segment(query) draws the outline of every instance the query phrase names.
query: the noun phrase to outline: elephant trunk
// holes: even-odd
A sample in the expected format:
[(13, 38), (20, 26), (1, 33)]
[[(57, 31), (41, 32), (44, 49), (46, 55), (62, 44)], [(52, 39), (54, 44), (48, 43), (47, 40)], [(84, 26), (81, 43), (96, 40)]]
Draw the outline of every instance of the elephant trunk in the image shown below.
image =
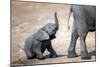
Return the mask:
[(55, 24), (57, 29), (59, 29), (59, 25), (57, 16), (57, 12), (55, 12)]

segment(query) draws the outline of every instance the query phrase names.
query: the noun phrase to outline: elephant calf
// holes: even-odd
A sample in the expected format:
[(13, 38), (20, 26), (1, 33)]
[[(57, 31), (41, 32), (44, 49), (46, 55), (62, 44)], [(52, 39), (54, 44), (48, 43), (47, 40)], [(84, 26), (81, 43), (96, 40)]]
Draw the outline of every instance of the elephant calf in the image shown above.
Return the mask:
[(44, 58), (43, 54), (46, 49), (50, 52), (49, 57), (52, 58), (57, 57), (57, 55), (55, 51), (52, 47), (51, 42), (51, 40), (55, 38), (55, 35), (58, 29), (58, 21), (56, 11), (55, 14), (55, 23), (49, 23), (44, 26), (35, 33), (30, 36), (26, 39), (24, 49), (28, 59), (36, 58), (40, 59), (44, 59)]

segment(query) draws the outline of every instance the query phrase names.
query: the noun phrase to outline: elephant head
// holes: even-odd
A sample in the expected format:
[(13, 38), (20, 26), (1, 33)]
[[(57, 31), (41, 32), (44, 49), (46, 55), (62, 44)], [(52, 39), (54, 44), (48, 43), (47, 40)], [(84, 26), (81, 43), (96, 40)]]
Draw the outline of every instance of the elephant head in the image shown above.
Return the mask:
[(56, 11), (54, 15), (55, 17), (55, 23), (49, 23), (45, 25), (42, 29), (43, 30), (47, 32), (50, 36), (55, 35), (59, 27), (57, 15)]
[(54, 39), (55, 37), (55, 35), (57, 31), (59, 29), (58, 18), (57, 20), (57, 15), (56, 11), (54, 15), (55, 17), (55, 23), (49, 23), (44, 26), (36, 33), (36, 37), (35, 38), (39, 39), (37, 40), (41, 40)]

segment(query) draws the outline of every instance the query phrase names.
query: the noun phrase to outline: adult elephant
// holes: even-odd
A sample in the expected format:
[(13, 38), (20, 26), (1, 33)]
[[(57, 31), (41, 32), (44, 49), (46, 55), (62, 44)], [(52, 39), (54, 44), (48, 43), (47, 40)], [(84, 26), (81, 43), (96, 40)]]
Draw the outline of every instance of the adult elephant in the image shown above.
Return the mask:
[(49, 57), (53, 58), (57, 57), (57, 55), (51, 44), (51, 40), (55, 38), (55, 35), (59, 27), (58, 26), (58, 21), (56, 11), (54, 15), (55, 15), (55, 23), (49, 23), (44, 26), (36, 32), (27, 38), (26, 40), (24, 49), (28, 59), (36, 58), (40, 59), (44, 59), (44, 58), (43, 54), (46, 49), (50, 52)]
[(77, 55), (75, 50), (76, 44), (76, 40), (77, 42), (78, 37), (80, 37), (80, 42), (81, 56), (82, 59), (91, 59), (91, 57), (88, 52), (87, 49), (85, 40), (88, 33), (88, 32), (92, 31), (90, 32), (95, 31), (96, 21), (96, 6), (84, 5), (72, 5), (71, 7), (70, 14), (70, 16), (73, 11), (74, 22), (73, 25), (74, 25), (73, 28), (74, 26), (71, 36), (71, 40), (70, 45), (68, 49), (68, 58), (71, 58), (79, 56)]

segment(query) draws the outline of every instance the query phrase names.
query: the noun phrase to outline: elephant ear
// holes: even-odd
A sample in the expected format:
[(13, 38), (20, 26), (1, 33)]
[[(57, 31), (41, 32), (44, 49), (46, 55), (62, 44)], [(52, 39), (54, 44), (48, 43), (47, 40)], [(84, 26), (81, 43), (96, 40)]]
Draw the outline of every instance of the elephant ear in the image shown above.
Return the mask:
[(49, 38), (49, 36), (45, 31), (41, 30), (40, 30), (36, 33), (35, 33), (34, 37), (38, 40), (43, 41), (44, 40), (48, 40)]

